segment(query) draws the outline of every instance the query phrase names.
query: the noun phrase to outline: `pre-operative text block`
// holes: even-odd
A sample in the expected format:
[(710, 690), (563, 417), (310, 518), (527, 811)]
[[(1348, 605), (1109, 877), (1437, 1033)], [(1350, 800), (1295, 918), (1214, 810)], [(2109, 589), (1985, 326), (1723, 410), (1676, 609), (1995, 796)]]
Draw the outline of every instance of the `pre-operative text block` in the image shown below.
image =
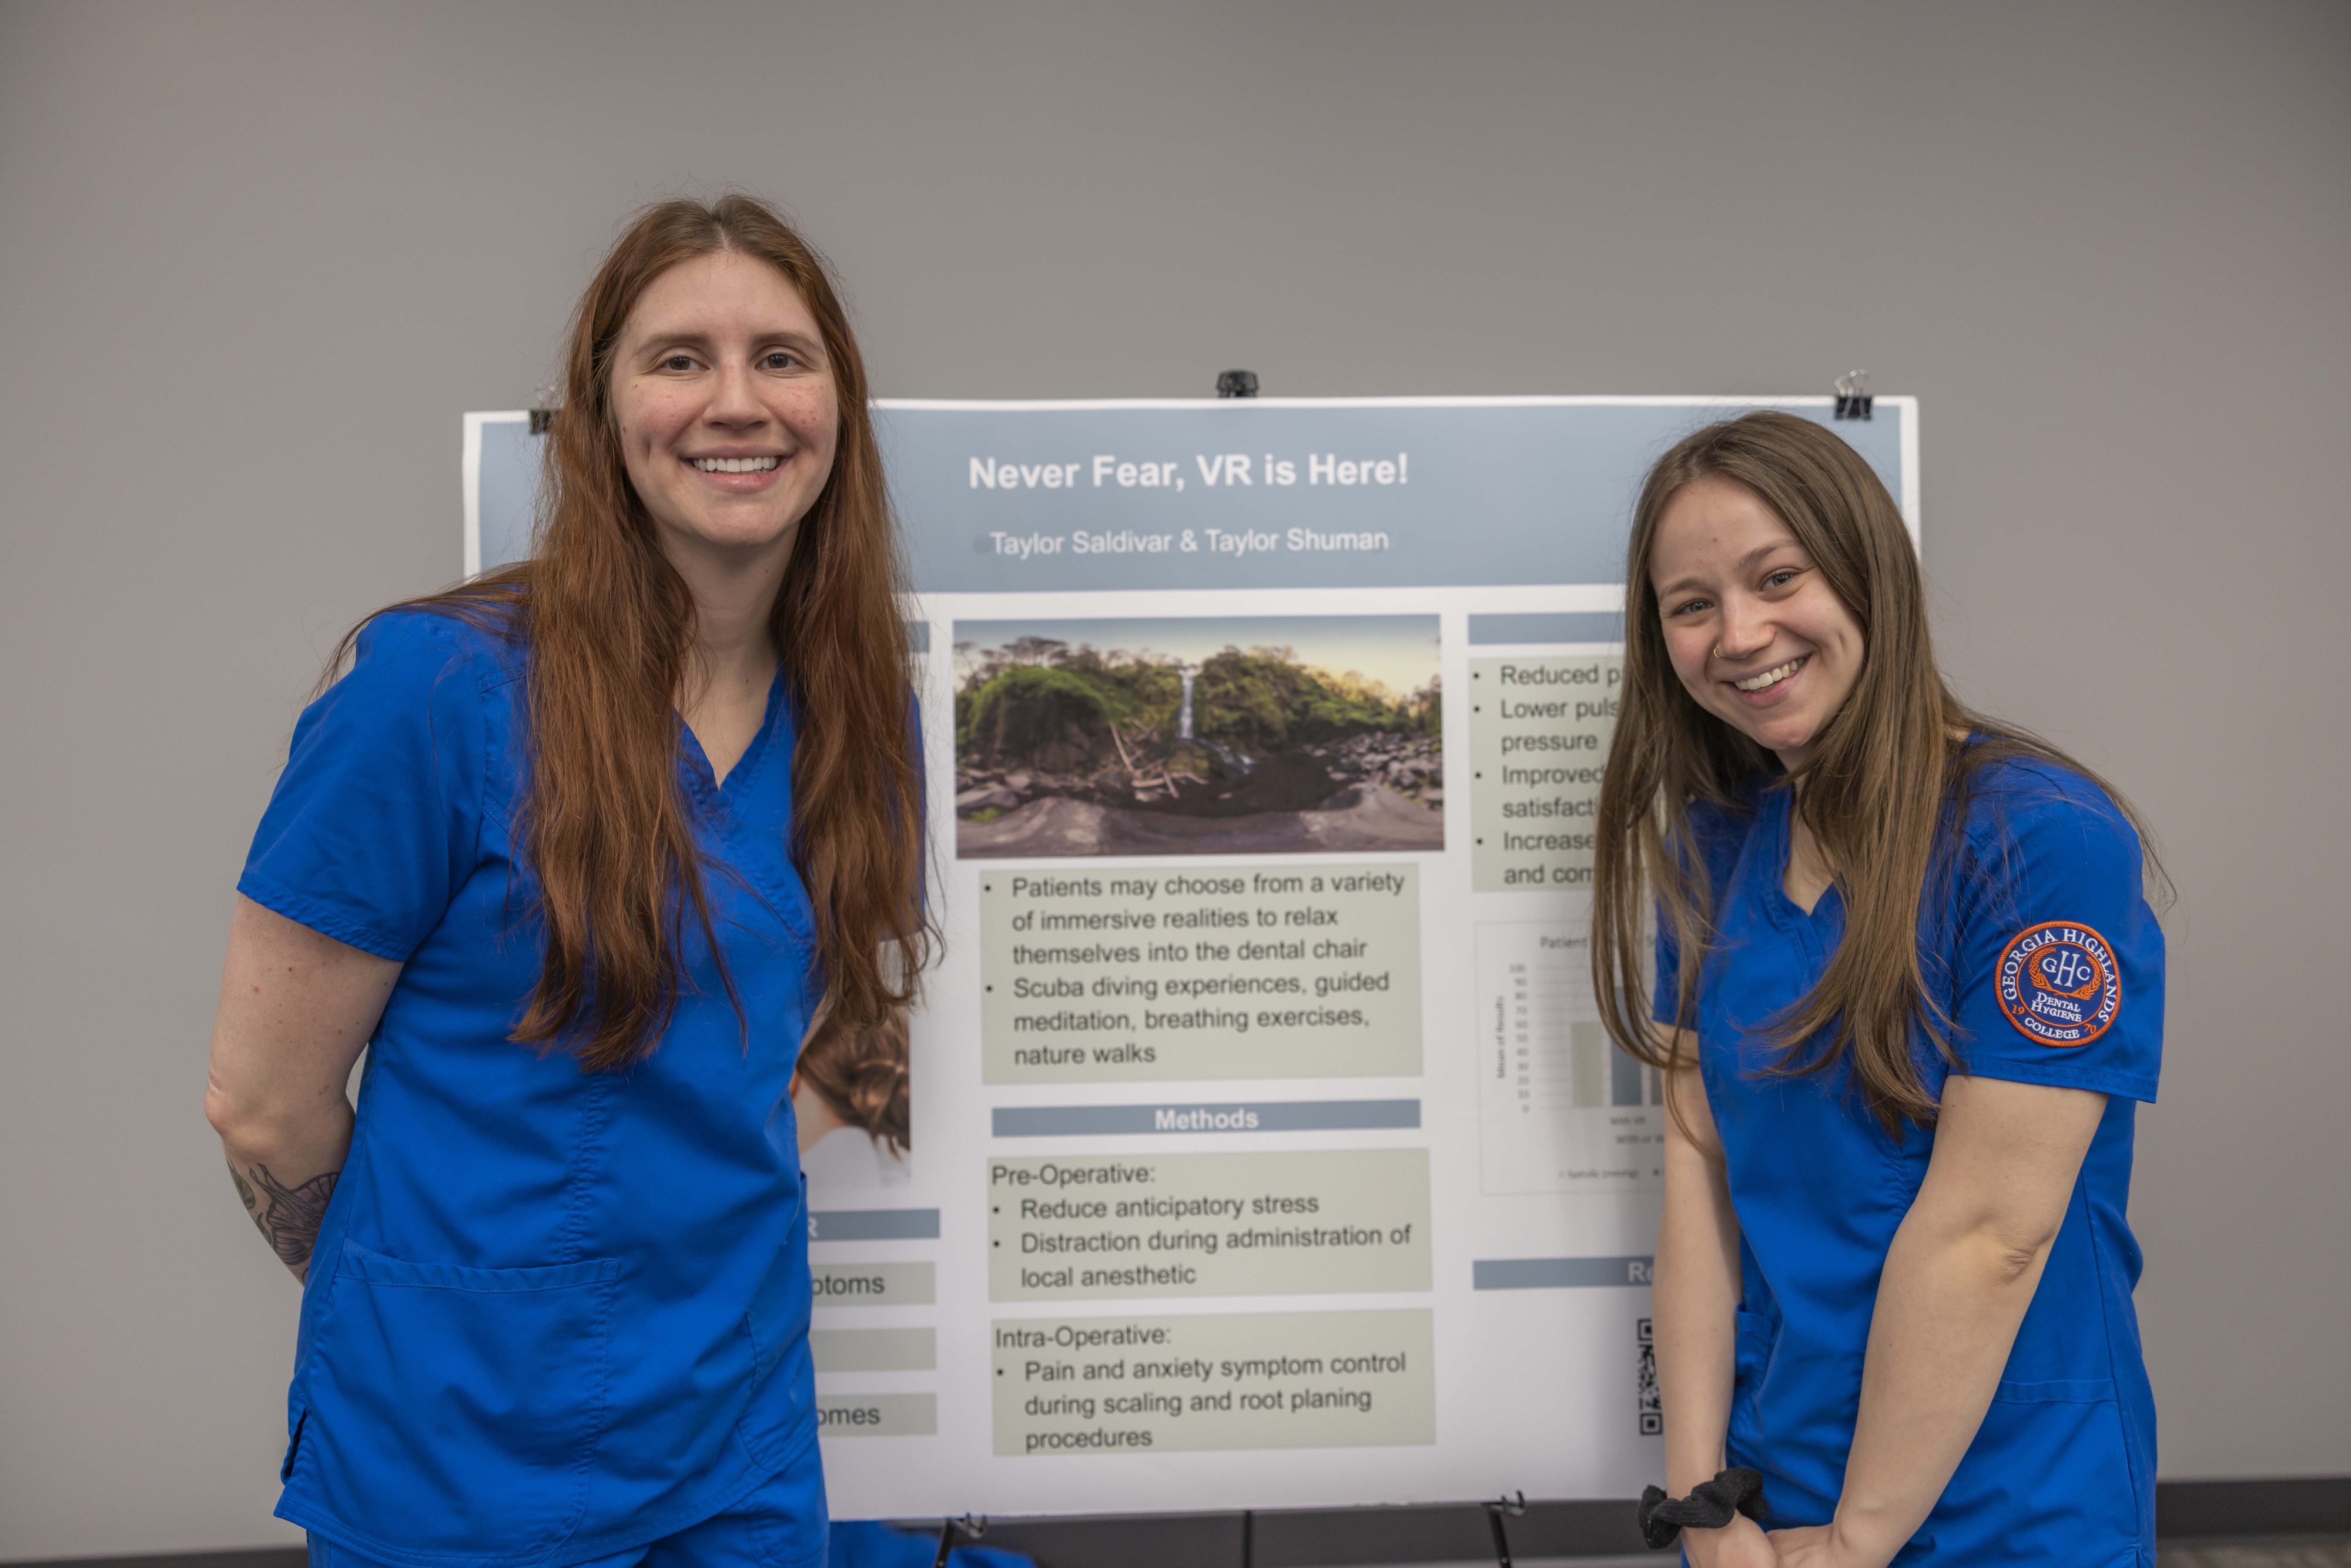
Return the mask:
[(1427, 1290), (1430, 1286), (1428, 1167), (1425, 1148), (996, 1159), (989, 1166), (990, 1294), (996, 1300), (1231, 1295)]

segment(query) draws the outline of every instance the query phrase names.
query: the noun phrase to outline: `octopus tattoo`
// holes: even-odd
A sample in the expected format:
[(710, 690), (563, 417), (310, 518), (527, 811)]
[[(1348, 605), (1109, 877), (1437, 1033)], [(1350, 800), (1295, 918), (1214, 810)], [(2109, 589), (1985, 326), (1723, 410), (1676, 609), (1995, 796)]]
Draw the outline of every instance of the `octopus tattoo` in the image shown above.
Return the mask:
[(264, 1164), (250, 1166), (250, 1180), (231, 1163), (230, 1171), (246, 1210), (279, 1260), (288, 1268), (299, 1270), (307, 1264), (340, 1174), (329, 1170), (290, 1189), (275, 1178)]

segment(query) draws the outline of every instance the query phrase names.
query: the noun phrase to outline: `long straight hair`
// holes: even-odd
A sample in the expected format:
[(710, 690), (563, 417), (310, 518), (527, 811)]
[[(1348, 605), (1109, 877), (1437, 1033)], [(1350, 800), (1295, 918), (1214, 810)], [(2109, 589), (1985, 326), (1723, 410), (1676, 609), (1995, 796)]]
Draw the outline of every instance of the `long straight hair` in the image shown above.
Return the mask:
[[(1905, 1120), (1929, 1124), (1937, 1113), (1912, 1045), (1920, 1034), (1948, 1061), (1957, 1061), (1950, 1021), (1928, 988), (1918, 945), (1922, 901), (1981, 770), (2004, 759), (2038, 758), (2074, 771), (2102, 788), (2147, 841), (2143, 825), (2116, 790), (2043, 739), (1972, 711), (1954, 696), (1933, 658), (1919, 564), (1895, 502), (1873, 470), (1843, 439), (1813, 422), (1767, 410), (1698, 430), (1668, 452), (1649, 473), (1636, 507), (1626, 562), (1626, 646), (1621, 705), (1597, 810), (1591, 964), (1602, 1021), (1620, 1049), (1661, 1070), (1679, 1065), (1652, 1030), (1642, 931), (1651, 898), (1678, 941), (1677, 1028), (1690, 1028), (1700, 967), (1715, 929), (1711, 883), (1690, 829), (1689, 805), (1702, 800), (1738, 814), (1750, 810), (1761, 788), (1800, 784), (1795, 807), (1827, 856), (1845, 912), (1845, 933), (1817, 984), (1770, 1026), (1782, 1074), (1823, 1073), (1849, 1057), (1862, 1096), (1889, 1132)], [(1864, 660), (1853, 691), (1823, 727), (1798, 779), (1791, 781), (1771, 752), (1701, 707), (1671, 669), (1650, 564), (1662, 516), (1684, 486), (1708, 476), (1745, 486), (1782, 521), (1863, 632)]]
[[(825, 262), (773, 209), (744, 194), (708, 203), (670, 200), (640, 212), (599, 267), (572, 316), (559, 408), (545, 448), (540, 516), (531, 559), (410, 604), (499, 631), (527, 648), (528, 776), (518, 810), (520, 847), (537, 880), (545, 947), (540, 975), (514, 1040), (572, 1051), (588, 1070), (619, 1069), (653, 1051), (688, 984), (681, 957), (688, 917), (717, 956), (700, 857), (674, 767), (682, 723), (674, 704), (692, 670), (695, 607), (689, 589), (658, 548), (653, 523), (626, 475), (611, 393), (615, 347), (630, 314), (652, 281), (680, 263), (726, 251), (768, 262), (795, 288), (818, 322), (835, 382), (839, 434), (833, 470), (799, 529), (769, 621), (799, 730), (793, 758), (789, 852), (811, 896), (829, 1009), (852, 1024), (875, 1022), (913, 998), (934, 937), (923, 899), (925, 820), (906, 633), (896, 599), (902, 575), (861, 353)], [(719, 975), (740, 1017), (741, 1006), (720, 957)]]

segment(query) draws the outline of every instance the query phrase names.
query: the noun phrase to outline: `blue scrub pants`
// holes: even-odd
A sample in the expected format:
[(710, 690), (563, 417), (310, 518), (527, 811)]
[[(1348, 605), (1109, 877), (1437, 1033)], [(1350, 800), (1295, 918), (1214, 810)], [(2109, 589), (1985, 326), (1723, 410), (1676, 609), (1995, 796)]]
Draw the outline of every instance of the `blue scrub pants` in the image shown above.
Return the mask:
[[(720, 1513), (672, 1535), (577, 1565), (581, 1568), (826, 1568), (828, 1523), (822, 1514), (808, 1516), (808, 1460), (788, 1467)], [(381, 1564), (312, 1533), (308, 1538), (309, 1568), (385, 1568)], [(814, 1460), (818, 1449), (810, 1443), (808, 1458)]]

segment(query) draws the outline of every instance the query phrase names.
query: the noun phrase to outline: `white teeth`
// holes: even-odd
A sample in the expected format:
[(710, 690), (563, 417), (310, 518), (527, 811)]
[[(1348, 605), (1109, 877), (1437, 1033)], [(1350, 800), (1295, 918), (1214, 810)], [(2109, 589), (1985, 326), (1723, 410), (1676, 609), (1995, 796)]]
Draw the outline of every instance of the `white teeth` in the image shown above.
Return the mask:
[(691, 460), (694, 466), (705, 473), (735, 474), (771, 471), (779, 466), (780, 459), (775, 456), (747, 458), (705, 458)]
[(1792, 674), (1805, 662), (1802, 657), (1750, 677), (1732, 683), (1739, 690), (1751, 693), (1765, 690)]

